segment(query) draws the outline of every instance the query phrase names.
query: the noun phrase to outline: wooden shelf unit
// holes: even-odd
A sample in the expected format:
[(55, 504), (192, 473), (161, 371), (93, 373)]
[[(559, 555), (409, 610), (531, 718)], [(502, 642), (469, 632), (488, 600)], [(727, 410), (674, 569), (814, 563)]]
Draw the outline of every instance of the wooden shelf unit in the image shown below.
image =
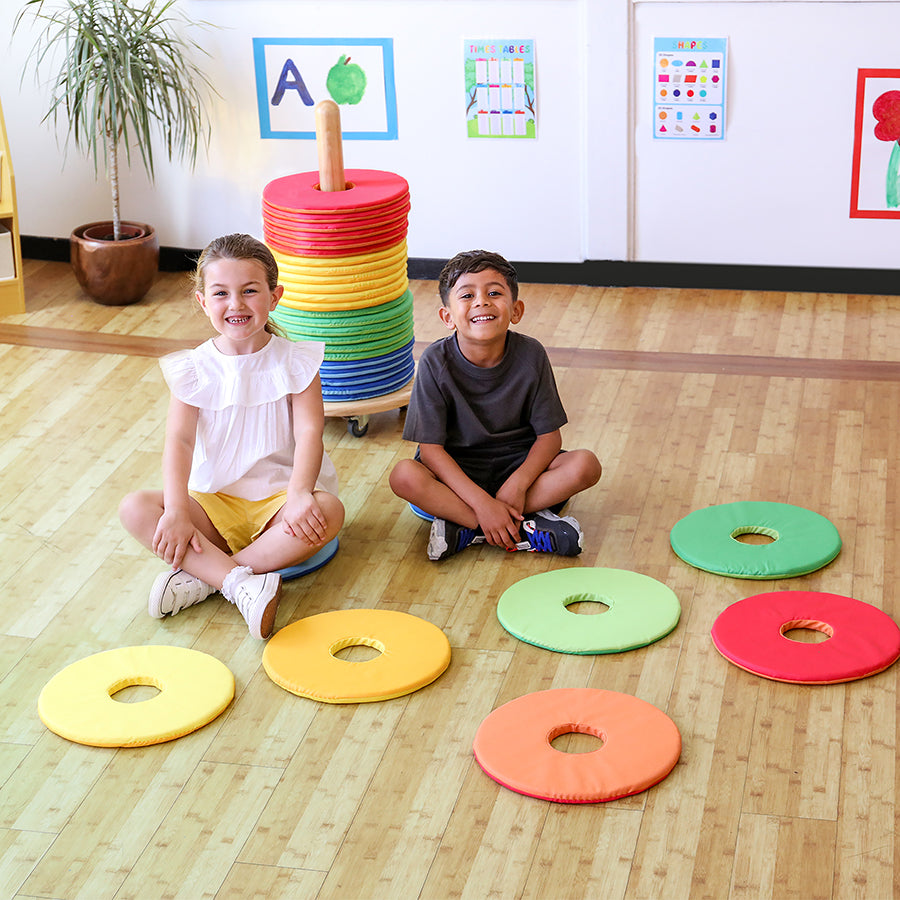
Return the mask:
[[(25, 314), (25, 298), (20, 236), (16, 204), (15, 180), (13, 167), (2, 109), (0, 104), (0, 224), (9, 234), (12, 246), (13, 277), (0, 277), (0, 315)], [(0, 260), (6, 249), (0, 244)], [(7, 241), (5, 234), (0, 233), (0, 241)]]

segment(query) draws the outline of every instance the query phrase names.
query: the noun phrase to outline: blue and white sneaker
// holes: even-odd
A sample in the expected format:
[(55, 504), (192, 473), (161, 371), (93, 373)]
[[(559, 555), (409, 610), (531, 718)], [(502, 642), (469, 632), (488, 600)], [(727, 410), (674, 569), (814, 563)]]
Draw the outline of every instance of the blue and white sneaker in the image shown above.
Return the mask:
[(442, 560), (454, 555), (472, 544), (484, 543), (485, 539), (480, 530), (465, 527), (445, 519), (435, 517), (431, 526), (427, 553), (430, 560), (435, 561)]
[(547, 509), (529, 515), (521, 524), (520, 530), (525, 539), (516, 546), (520, 549), (541, 552), (551, 552), (566, 556), (575, 556), (583, 551), (583, 533), (577, 520), (571, 516), (561, 517)]

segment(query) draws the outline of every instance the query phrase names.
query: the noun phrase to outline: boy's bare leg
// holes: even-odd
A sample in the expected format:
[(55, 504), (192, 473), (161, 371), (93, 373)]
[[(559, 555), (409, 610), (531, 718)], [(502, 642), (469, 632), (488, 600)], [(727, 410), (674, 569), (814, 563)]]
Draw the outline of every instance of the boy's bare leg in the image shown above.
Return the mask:
[(400, 460), (391, 472), (389, 480), (391, 488), (396, 495), (435, 517), (442, 518), (468, 528), (477, 528), (479, 523), (474, 511), (456, 494), (446, 485), (438, 480), (430, 469), (420, 462), (413, 459)]
[(527, 492), (525, 499), (525, 513), (533, 513), (555, 505), (592, 486), (598, 482), (603, 468), (592, 451), (579, 449), (559, 453), (544, 472), (538, 477)]

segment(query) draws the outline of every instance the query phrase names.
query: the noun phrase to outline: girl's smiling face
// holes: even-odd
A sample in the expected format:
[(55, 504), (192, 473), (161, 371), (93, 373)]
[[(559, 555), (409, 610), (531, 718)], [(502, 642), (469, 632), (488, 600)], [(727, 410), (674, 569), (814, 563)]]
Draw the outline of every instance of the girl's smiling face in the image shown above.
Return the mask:
[(467, 346), (473, 347), (500, 343), (505, 346), (505, 337), (510, 325), (519, 322), (525, 307), (521, 300), (513, 300), (513, 295), (504, 277), (496, 270), (488, 268), (481, 271), (462, 275), (448, 292), (447, 304), (440, 309), (440, 317), (447, 327), (457, 332), (457, 339), (464, 354)]
[(265, 268), (256, 260), (221, 258), (208, 262), (204, 274), (204, 289), (196, 293), (197, 300), (220, 337), (215, 339), (216, 346), (223, 353), (237, 355), (255, 352), (267, 344), (271, 335), (265, 330), (269, 314), (277, 305), (283, 293), (283, 288), (280, 284), (273, 290), (267, 285)]

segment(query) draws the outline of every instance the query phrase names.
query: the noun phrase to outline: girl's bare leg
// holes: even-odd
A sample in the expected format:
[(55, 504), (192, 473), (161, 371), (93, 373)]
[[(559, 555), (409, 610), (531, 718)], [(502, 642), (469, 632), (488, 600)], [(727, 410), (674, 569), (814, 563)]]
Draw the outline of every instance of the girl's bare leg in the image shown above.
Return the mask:
[(335, 495), (322, 491), (315, 491), (314, 495), (326, 519), (326, 536), (319, 544), (310, 544), (304, 539), (286, 533), (281, 526), (281, 513), (276, 514), (267, 525), (262, 534), (248, 546), (234, 555), (232, 565), (250, 566), (257, 573), (274, 571), (299, 564), (313, 555), (338, 534), (344, 522), (344, 506)]

